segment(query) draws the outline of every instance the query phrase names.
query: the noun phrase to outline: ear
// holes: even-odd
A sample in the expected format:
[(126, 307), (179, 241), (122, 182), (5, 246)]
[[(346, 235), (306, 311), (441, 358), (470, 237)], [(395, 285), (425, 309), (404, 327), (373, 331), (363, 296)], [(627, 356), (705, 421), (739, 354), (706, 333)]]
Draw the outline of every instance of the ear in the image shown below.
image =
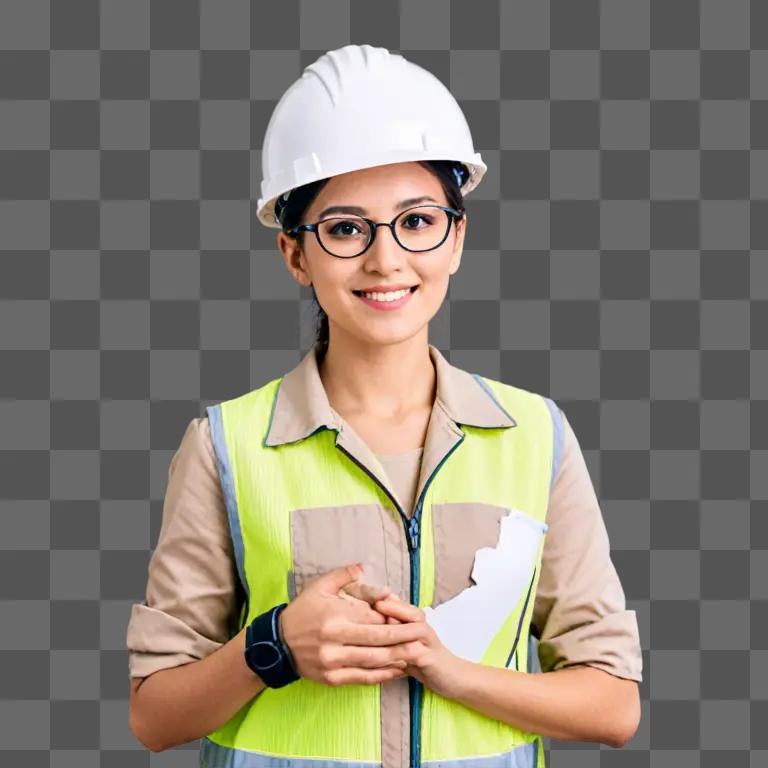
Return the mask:
[(312, 279), (306, 259), (297, 239), (290, 237), (281, 230), (277, 234), (277, 244), (288, 270), (292, 277), (301, 285), (307, 287), (312, 284)]

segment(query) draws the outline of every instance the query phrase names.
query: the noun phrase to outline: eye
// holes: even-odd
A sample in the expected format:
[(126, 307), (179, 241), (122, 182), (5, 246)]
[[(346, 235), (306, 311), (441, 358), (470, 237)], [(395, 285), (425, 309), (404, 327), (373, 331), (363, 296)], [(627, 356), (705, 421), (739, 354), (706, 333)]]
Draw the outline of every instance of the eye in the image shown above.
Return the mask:
[[(421, 219), (425, 221), (427, 227), (433, 223), (431, 216), (423, 214), (408, 214), (403, 220), (403, 225), (406, 225), (409, 221)], [(407, 226), (408, 229), (423, 229), (424, 227), (411, 226)]]
[[(340, 235), (338, 234), (347, 235), (354, 234), (354, 232), (350, 232), (348, 228), (357, 229), (361, 234), (362, 232), (361, 226), (358, 222), (347, 220), (339, 221), (331, 226), (328, 231), (332, 235)], [(346, 231), (340, 232), (338, 229), (343, 227)]]

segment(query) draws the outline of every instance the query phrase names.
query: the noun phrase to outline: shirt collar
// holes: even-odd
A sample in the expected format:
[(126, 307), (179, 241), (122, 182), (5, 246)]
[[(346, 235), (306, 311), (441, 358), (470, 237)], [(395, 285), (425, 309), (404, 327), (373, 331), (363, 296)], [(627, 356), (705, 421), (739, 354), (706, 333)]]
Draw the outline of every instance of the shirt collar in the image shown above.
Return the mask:
[[(272, 416), (264, 442), (264, 446), (275, 446), (296, 441), (307, 437), (322, 427), (339, 429), (338, 419), (328, 400), (318, 369), (318, 355), (321, 351), (321, 342), (316, 342), (299, 364), (282, 377), (273, 404)], [(428, 344), (429, 354), (436, 371), (436, 401), (454, 423), (486, 428), (517, 426), (517, 422), (503, 407), (479, 376), (452, 365), (434, 345)]]

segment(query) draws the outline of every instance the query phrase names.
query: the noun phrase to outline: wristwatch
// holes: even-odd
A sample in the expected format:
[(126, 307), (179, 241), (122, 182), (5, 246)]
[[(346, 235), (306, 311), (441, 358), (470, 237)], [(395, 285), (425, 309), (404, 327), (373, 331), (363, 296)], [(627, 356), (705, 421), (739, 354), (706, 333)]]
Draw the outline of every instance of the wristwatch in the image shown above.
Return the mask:
[(258, 675), (268, 687), (280, 688), (300, 678), (296, 671), (291, 654), (281, 635), (279, 621), (280, 613), (287, 607), (287, 603), (283, 603), (256, 617), (248, 626), (246, 631), (244, 657), (248, 667)]

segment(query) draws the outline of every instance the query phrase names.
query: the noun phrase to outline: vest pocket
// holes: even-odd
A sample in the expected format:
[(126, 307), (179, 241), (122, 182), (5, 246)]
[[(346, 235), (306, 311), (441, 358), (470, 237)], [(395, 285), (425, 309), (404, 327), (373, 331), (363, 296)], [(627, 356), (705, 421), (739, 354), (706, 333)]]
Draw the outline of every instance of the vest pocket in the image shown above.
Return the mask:
[(432, 504), (432, 517), (435, 548), (435, 583), (432, 607), (436, 607), (474, 584), (471, 578), (476, 552), (483, 547), (495, 547), (499, 538), (501, 518), (509, 511), (505, 507), (479, 502), (450, 502)]
[(388, 513), (379, 504), (354, 504), (296, 509), (290, 511), (292, 570), (289, 574), (289, 594), (293, 588), (294, 597), (300, 595), (308, 581), (331, 570), (358, 562), (363, 563), (364, 572), (359, 579), (361, 583), (390, 586), (387, 570), (383, 515)]
[(529, 588), (534, 573), (539, 545), (548, 525), (518, 510), (484, 504), (467, 503), (463, 505), (451, 504), (434, 505), (435, 553), (435, 599), (432, 606), (424, 609), (427, 620), (447, 647), (459, 657), (478, 662), (491, 641)]

